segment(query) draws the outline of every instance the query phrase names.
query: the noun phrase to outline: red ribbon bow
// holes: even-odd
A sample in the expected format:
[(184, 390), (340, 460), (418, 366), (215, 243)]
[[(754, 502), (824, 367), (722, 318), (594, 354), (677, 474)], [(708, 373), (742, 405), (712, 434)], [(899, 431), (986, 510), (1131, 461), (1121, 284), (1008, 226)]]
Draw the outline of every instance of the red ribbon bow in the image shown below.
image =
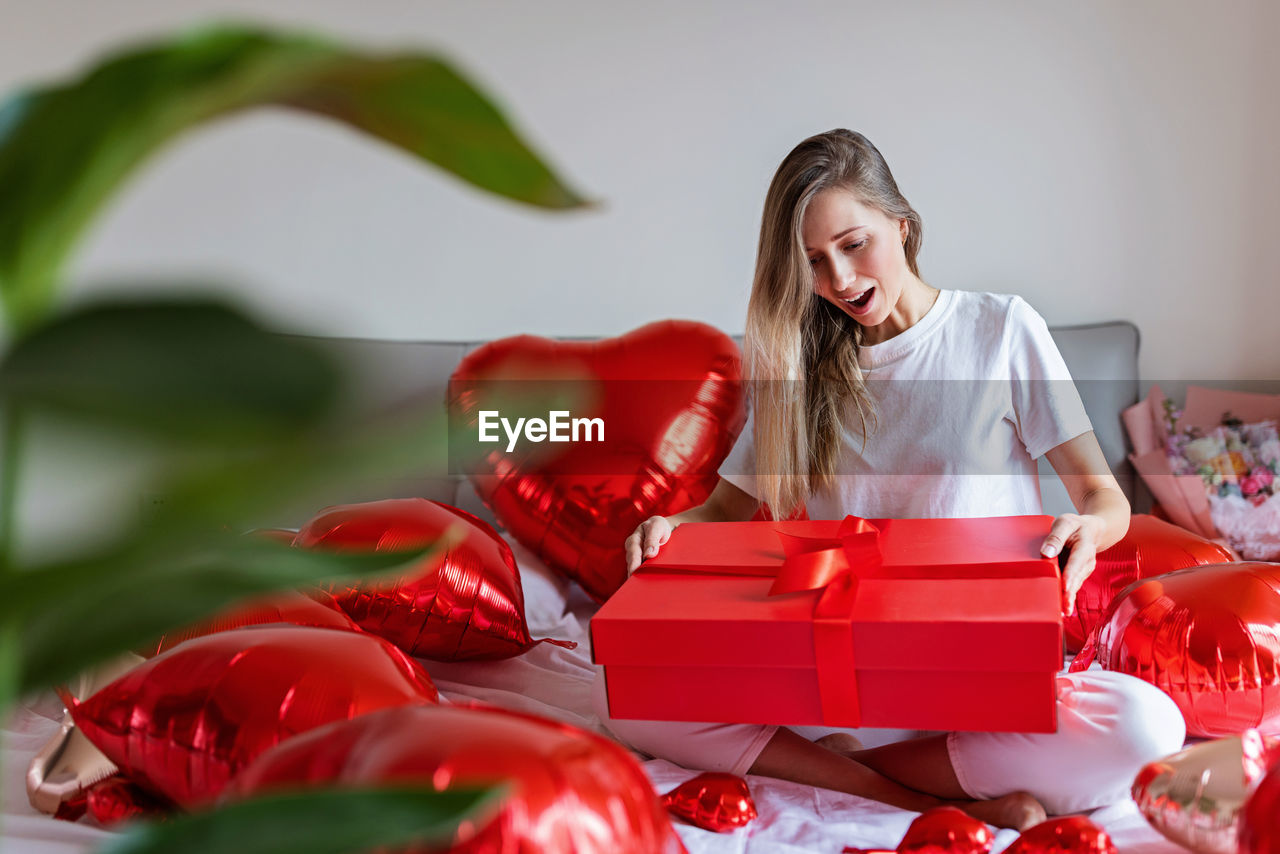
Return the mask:
[(769, 593), (774, 595), (819, 589), (829, 585), (844, 573), (854, 572), (865, 576), (882, 568), (883, 560), (879, 544), (879, 530), (866, 519), (850, 515), (843, 520), (834, 537), (814, 537), (777, 532), (781, 540), (786, 559)]

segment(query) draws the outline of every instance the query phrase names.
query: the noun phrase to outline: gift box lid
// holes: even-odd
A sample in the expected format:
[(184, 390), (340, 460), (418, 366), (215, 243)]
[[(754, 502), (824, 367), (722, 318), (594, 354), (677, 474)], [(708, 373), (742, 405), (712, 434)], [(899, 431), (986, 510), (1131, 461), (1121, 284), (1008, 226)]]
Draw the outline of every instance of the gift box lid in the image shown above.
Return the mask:
[[(1039, 547), (1053, 520), (1048, 515), (954, 520), (869, 520), (879, 529), (883, 568), (858, 579), (852, 614), (855, 657), (859, 669), (1019, 671), (1060, 669), (1062, 661), (1061, 591), (1056, 561), (1039, 556)], [(841, 522), (805, 520), (789, 522), (691, 523), (679, 526), (657, 557), (645, 563), (600, 610), (590, 624), (595, 660), (604, 665), (784, 667), (814, 666), (813, 624), (819, 590), (771, 596), (768, 592), (785, 557), (779, 534), (832, 538)]]

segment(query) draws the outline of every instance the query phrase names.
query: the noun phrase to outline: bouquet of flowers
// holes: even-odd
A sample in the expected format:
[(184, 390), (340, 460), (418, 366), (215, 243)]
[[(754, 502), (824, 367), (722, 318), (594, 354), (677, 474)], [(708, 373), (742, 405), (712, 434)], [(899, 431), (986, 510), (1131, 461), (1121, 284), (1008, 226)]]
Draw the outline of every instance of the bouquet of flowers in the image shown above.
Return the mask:
[(1246, 560), (1280, 560), (1280, 398), (1192, 387), (1188, 391), (1186, 408), (1179, 408), (1154, 386), (1149, 399), (1125, 412), (1125, 423), (1136, 451), (1130, 460), (1172, 520), (1207, 537), (1223, 539)]

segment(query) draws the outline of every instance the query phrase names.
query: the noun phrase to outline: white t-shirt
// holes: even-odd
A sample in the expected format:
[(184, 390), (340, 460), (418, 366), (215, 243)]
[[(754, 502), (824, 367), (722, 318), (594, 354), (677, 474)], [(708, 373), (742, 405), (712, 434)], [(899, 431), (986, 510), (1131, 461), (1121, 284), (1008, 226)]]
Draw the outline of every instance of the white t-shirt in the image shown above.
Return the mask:
[[(851, 513), (870, 518), (952, 518), (1039, 514), (1042, 509), (1035, 459), (1058, 445), (1092, 429), (1078, 393), (1044, 320), (1018, 296), (943, 290), (925, 316), (901, 334), (882, 343), (860, 348), (860, 362), (873, 402), (874, 422), (869, 422), (866, 443), (852, 405), (845, 415), (835, 486), (811, 496), (806, 505), (811, 519), (839, 519)], [(752, 419), (719, 470), (721, 477), (757, 498)]]

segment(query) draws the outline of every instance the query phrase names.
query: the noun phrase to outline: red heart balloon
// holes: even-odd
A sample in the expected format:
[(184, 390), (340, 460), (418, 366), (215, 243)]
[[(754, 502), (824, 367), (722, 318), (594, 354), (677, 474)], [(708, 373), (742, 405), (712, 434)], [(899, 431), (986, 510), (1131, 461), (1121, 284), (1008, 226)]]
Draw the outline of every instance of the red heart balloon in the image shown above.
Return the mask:
[(966, 814), (956, 807), (944, 806), (931, 809), (923, 813), (913, 821), (897, 848), (898, 854), (985, 854), (991, 850), (995, 837), (993, 831), (983, 822)]
[(236, 607), (187, 628), (166, 634), (145, 650), (139, 650), (140, 655), (151, 657), (166, 651), (189, 639), (252, 625), (287, 624), (354, 631), (359, 631), (358, 626), (338, 608), (338, 603), (328, 594), (322, 591), (315, 591), (309, 596), (296, 591), (287, 591), (250, 600)]
[(1086, 647), (1072, 663), (1071, 671), (1084, 670), (1096, 657), (1103, 668), (1136, 675), (1170, 694), (1184, 716), (1189, 735), (1213, 737), (1236, 734), (1252, 726), (1269, 735), (1280, 734), (1280, 574), (1280, 564), (1241, 562), (1183, 569), (1130, 585), (1112, 602)]
[(1129, 529), (1122, 541), (1097, 554), (1095, 571), (1085, 580), (1077, 595), (1074, 615), (1063, 620), (1067, 649), (1072, 652), (1079, 651), (1115, 596), (1134, 581), (1193, 566), (1225, 563), (1234, 560), (1229, 549), (1146, 513), (1131, 516)]
[(1048, 820), (1027, 830), (1006, 849), (1007, 854), (1117, 854), (1117, 849), (1107, 833), (1084, 816), (1069, 816)]
[(311, 784), (413, 783), (444, 791), (452, 787), (504, 785), (511, 789), (494, 820), (478, 830), (471, 828), (448, 849), (453, 854), (529, 851), (546, 854), (643, 854), (685, 851), (641, 768), (625, 749), (608, 740), (565, 724), (497, 709), (476, 707), (420, 706), (382, 710), (298, 736), (268, 751), (237, 777), (228, 793), (242, 797), (277, 788)]
[[(526, 627), (521, 579), (510, 548), (487, 523), (466, 512), (439, 502), (410, 497), (326, 508), (301, 528), (294, 543), (300, 547), (348, 550), (409, 549), (432, 543), (451, 529), (463, 538), (440, 557), (427, 558), (418, 570), (389, 582), (346, 582), (329, 586), (339, 604), (361, 628), (387, 639), (412, 655), (447, 661), (498, 659), (519, 655), (541, 641), (533, 641)], [(576, 648), (576, 642), (546, 640), (561, 647)]]
[(291, 626), (243, 628), (192, 639), (134, 668), (84, 701), (64, 694), (76, 725), (129, 779), (186, 808), (215, 798), (233, 774), (277, 742), (330, 721), (341, 720), (384, 707), (438, 701), (436, 689), (419, 665), (385, 640), (359, 632)]
[(717, 772), (706, 772), (686, 781), (662, 796), (662, 803), (670, 813), (698, 827), (716, 832), (730, 832), (747, 824), (756, 818), (758, 814), (745, 780), (735, 775)]
[(1276, 764), (1262, 780), (1245, 805), (1242, 815), (1239, 836), (1239, 854), (1280, 854), (1280, 764)]
[(731, 339), (708, 325), (686, 321), (667, 321), (648, 325), (617, 338), (588, 343), (571, 343), (526, 336), (493, 341), (464, 358), (450, 381), (450, 406), (460, 435), (479, 437), (482, 411), (504, 418), (541, 411), (547, 417), (546, 400), (554, 393), (569, 393), (572, 418), (599, 418), (603, 425), (603, 442), (593, 432), (556, 447), (532, 440), (510, 443), (503, 431), (497, 444), (474, 443), (478, 461), (467, 468), (477, 490), (505, 527), (545, 562), (579, 583), (593, 598), (603, 601), (626, 579), (623, 543), (640, 522), (652, 515), (669, 515), (703, 503), (718, 481), (717, 468), (735, 442), (745, 420), (738, 349)]

